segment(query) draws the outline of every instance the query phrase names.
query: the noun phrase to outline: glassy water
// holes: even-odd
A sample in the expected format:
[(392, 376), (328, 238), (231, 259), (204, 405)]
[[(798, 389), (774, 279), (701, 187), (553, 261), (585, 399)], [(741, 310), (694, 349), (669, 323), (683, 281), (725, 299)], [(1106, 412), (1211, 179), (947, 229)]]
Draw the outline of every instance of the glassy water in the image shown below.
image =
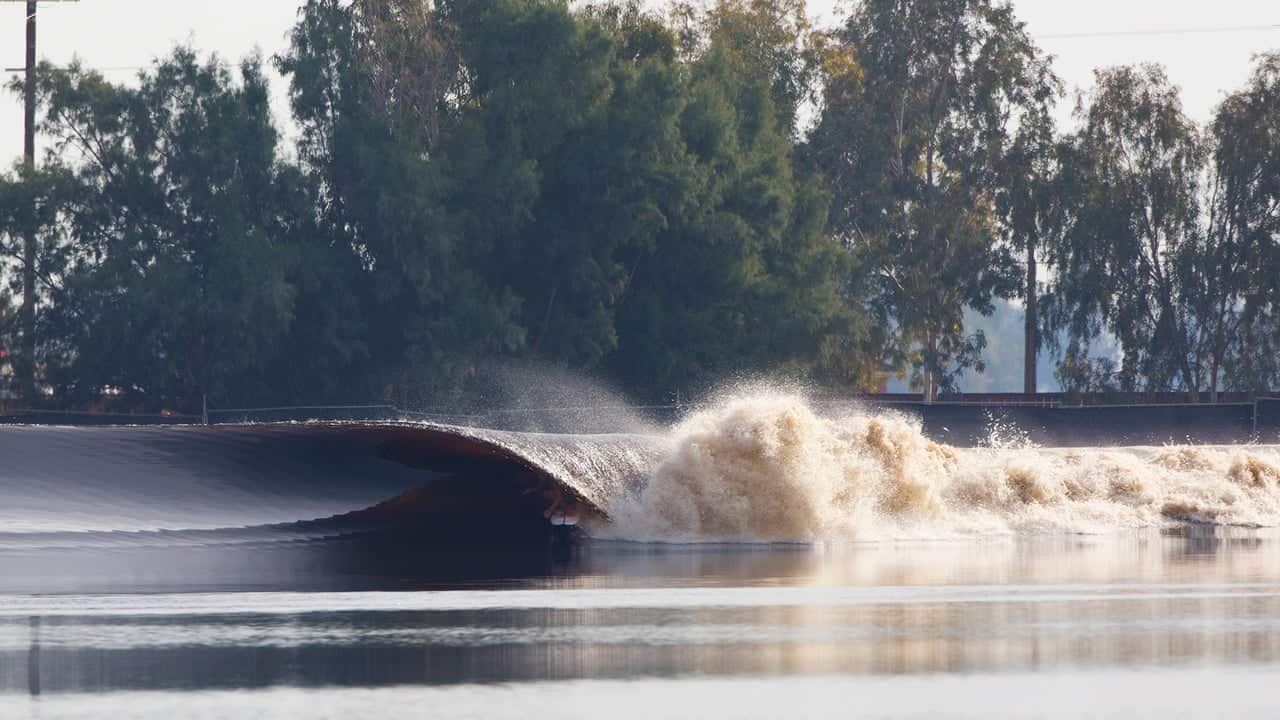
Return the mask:
[(676, 546), (594, 543), (559, 557), (535, 549), (523, 555), (422, 554), (387, 542), (329, 541), (184, 548), (116, 547), (0, 551), (0, 717), (382, 717), (398, 715), (489, 718), (822, 717), (1277, 717), (1280, 709), (1280, 538), (1275, 530), (1194, 528), (1091, 536), (1059, 535), (999, 540), (822, 546)]

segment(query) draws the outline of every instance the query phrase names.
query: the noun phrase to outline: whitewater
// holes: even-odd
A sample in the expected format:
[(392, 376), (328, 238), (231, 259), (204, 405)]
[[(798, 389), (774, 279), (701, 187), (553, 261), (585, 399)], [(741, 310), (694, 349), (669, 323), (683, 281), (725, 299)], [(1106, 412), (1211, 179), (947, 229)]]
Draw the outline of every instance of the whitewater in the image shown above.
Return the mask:
[(767, 392), (733, 397), (694, 413), (668, 431), (664, 448), (642, 491), (617, 507), (610, 526), (597, 530), (605, 536), (638, 540), (792, 542), (899, 539), (1056, 532), (1104, 533), (1123, 529), (1193, 523), (1257, 527), (1280, 525), (1280, 445), (1042, 448), (1017, 439), (1000, 441), (996, 431), (988, 447), (960, 448), (934, 442), (924, 435), (919, 420), (907, 414), (858, 411), (823, 415), (800, 395)]

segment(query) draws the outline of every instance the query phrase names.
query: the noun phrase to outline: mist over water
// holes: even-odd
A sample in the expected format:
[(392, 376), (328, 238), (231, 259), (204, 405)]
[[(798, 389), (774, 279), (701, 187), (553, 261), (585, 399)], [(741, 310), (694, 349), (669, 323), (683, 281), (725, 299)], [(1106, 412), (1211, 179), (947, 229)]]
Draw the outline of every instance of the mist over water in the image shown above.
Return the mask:
[(893, 413), (851, 411), (822, 415), (800, 395), (765, 389), (736, 395), (692, 414), (668, 431), (665, 451), (641, 492), (617, 511), (608, 535), (635, 540), (806, 542), (916, 538), (938, 539), (971, 535), (1056, 532), (1093, 533), (1183, 523), (1255, 526), (1280, 525), (1280, 446), (1208, 446), (1040, 448), (1018, 441), (1009, 428), (997, 428), (990, 447), (956, 448), (927, 439), (917, 418)]
[(629, 401), (624, 393), (598, 378), (587, 377), (560, 367), (544, 365), (494, 361), (480, 368), (469, 384), (472, 397), (465, 405), (468, 409), (458, 414), (457, 408), (441, 415), (470, 426), (528, 432), (570, 434), (624, 433), (658, 435), (663, 426), (657, 410), (670, 411), (662, 406), (638, 407)]

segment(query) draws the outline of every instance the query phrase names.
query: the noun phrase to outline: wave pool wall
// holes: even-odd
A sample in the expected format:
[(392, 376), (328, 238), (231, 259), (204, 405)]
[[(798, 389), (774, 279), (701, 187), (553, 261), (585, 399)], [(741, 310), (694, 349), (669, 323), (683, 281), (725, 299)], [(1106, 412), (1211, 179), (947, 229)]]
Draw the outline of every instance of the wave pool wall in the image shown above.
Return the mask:
[[(958, 446), (988, 445), (995, 436), (1026, 439), (1037, 444), (1053, 446), (1156, 445), (1175, 443), (1215, 444), (1280, 441), (1280, 398), (1264, 398), (1252, 403), (1115, 405), (1070, 407), (1050, 407), (979, 403), (934, 403), (857, 400), (820, 403), (830, 410), (889, 410), (919, 416), (925, 433), (934, 440)], [(209, 413), (211, 424), (319, 420), (403, 421), (416, 419), (415, 415), (384, 406), (358, 408), (284, 409)], [(0, 416), (0, 424), (65, 425), (172, 425), (199, 424), (201, 419), (188, 416), (109, 415), (36, 411)], [(563, 419), (548, 411), (545, 418), (525, 413), (514, 419), (500, 416), (440, 416), (439, 420), (456, 424), (521, 430), (563, 424)], [(626, 430), (606, 422), (592, 422), (592, 432), (617, 432)], [(676, 421), (680, 414), (670, 409), (654, 418), (656, 424)]]
[[(1068, 407), (1047, 407), (971, 404), (884, 403), (871, 406), (915, 415), (921, 418), (925, 435), (940, 442), (958, 446), (984, 445), (998, 439), (1015, 440), (1023, 438), (1037, 444), (1051, 446), (1160, 445), (1165, 444), (1226, 444), (1255, 440), (1255, 408), (1253, 403), (1229, 404), (1129, 405)], [(1259, 436), (1268, 431), (1274, 438), (1280, 430), (1280, 407), (1268, 410), (1276, 417), (1267, 416), (1274, 426), (1259, 424), (1256, 430)]]

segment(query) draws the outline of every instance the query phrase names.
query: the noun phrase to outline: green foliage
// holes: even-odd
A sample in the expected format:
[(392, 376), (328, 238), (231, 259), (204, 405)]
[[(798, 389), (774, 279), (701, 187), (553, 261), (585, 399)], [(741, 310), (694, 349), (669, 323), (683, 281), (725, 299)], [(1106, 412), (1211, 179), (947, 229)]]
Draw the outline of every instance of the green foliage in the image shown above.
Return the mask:
[(1216, 385), (1221, 367), (1228, 389), (1261, 391), (1280, 386), (1280, 52), (1259, 56), (1247, 87), (1228, 96), (1218, 108), (1208, 132), (1210, 155), (1210, 180), (1208, 184), (1206, 246), (1197, 254), (1201, 260), (1188, 268), (1196, 289), (1194, 305), (1199, 316), (1204, 318), (1200, 350), (1211, 358), (1211, 381)]
[[(1069, 225), (1055, 252), (1059, 270), (1051, 316), (1068, 334), (1068, 357), (1082, 356), (1103, 331), (1117, 339), (1121, 352), (1117, 381), (1123, 391), (1184, 389), (1195, 396), (1221, 361), (1206, 362), (1202, 339), (1226, 328), (1209, 313), (1212, 306), (1230, 305), (1233, 280), (1225, 269), (1235, 261), (1221, 253), (1234, 253), (1223, 236), (1206, 233), (1202, 226), (1201, 185), (1206, 153), (1199, 131), (1183, 113), (1177, 91), (1157, 65), (1098, 70), (1096, 87), (1077, 109), (1082, 125), (1070, 148), (1064, 190), (1071, 207)], [(1228, 292), (1214, 299), (1220, 289)]]
[[(669, 68), (643, 57), (616, 58), (618, 44), (609, 29), (555, 4), (456, 2), (443, 7), (458, 28), (469, 76), (467, 101), (444, 145), (462, 188), (457, 211), (468, 218), (467, 242), (483, 244), (488, 250), (480, 268), (491, 286), (506, 289), (521, 300), (517, 321), (526, 333), (523, 352), (576, 368), (593, 368), (617, 345), (612, 311), (629, 278), (623, 261), (648, 251), (663, 220), (657, 205), (666, 162), (673, 151)], [(508, 213), (508, 222), (492, 223), (496, 212)], [(471, 218), (487, 206), (495, 211)]]
[[(48, 281), (48, 304), (41, 321), (45, 378), (65, 401), (89, 401), (108, 388), (143, 406), (190, 406), (205, 392), (227, 393), (261, 371), (290, 322), (295, 294), (286, 278), (291, 257), (287, 235), (308, 217), (306, 198), (295, 193), (296, 178), (276, 162), (277, 133), (271, 122), (266, 81), (256, 60), (249, 59), (235, 72), (217, 59), (201, 65), (191, 50), (181, 48), (141, 75), (139, 88), (126, 90), (76, 66), (64, 71), (42, 67), (38, 89), (45, 105), (44, 130), (53, 140), (43, 206), (46, 210), (41, 276)], [(58, 165), (60, 158), (80, 158), (74, 167)]]
[(1118, 67), (1097, 72), (1097, 86), (1077, 109), (1084, 128), (1070, 140), (1062, 173), (1061, 195), (1068, 206), (1066, 230), (1053, 250), (1060, 268), (1048, 317), (1067, 334), (1067, 358), (1085, 355), (1090, 344), (1106, 334), (1121, 345), (1117, 384), (1123, 390), (1186, 391), (1193, 400), (1205, 389), (1264, 390), (1280, 378), (1274, 359), (1279, 327), (1276, 315), (1280, 189), (1280, 56), (1261, 56), (1248, 86), (1224, 99), (1208, 127), (1202, 130), (1183, 114), (1177, 90), (1158, 66)]
[(982, 369), (981, 353), (986, 339), (979, 333), (966, 335), (962, 317), (967, 307), (990, 314), (993, 299), (1017, 294), (1017, 267), (1002, 237), (1000, 198), (1007, 184), (1008, 157), (1028, 133), (1016, 134), (1015, 121), (1045, 118), (1058, 83), (1010, 7), (985, 0), (921, 0), (905, 4), (892, 0), (868, 0), (860, 4), (835, 40), (855, 62), (842, 62), (842, 72), (828, 81), (822, 117), (810, 141), (810, 155), (833, 185), (832, 230), (863, 257), (872, 277), (870, 304), (880, 323), (891, 328), (889, 347), (898, 369), (910, 365), (914, 383), (929, 396), (953, 387), (958, 374), (967, 368)]
[(21, 297), (22, 269), (24, 262), (24, 255), (21, 245), (28, 223), (22, 218), (22, 208), (34, 207), (21, 174), (23, 169), (20, 165), (12, 177), (7, 174), (0, 174), (0, 394), (9, 392), (16, 381), (14, 364), (19, 360), (21, 334), (18, 309)]
[[(818, 181), (793, 172), (791, 136), (803, 82), (770, 63), (784, 56), (802, 73), (803, 6), (725, 3), (697, 19), (699, 53), (685, 54), (675, 31), (635, 3), (605, 3), (574, 11), (564, 2), (450, 0), (439, 4), (429, 20), (387, 10), (392, 0), (371, 0), (350, 5), (314, 0), (303, 9), (291, 53), (279, 60), (293, 84), (294, 114), (303, 122), (302, 154), (322, 190), (326, 226), (340, 233), (334, 245), (351, 245), (369, 277), (361, 317), (377, 316), (388, 303), (399, 307), (384, 329), (374, 320), (363, 335), (373, 339), (375, 374), (405, 388), (415, 376), (432, 382), (416, 399), (440, 400), (467, 383), (490, 357), (505, 355), (608, 374), (640, 396), (653, 397), (708, 384), (727, 371), (788, 366), (801, 372), (813, 368), (824, 351), (863, 331), (841, 293), (849, 256), (824, 233), (826, 195)], [(430, 132), (400, 119), (424, 114), (395, 105), (406, 92), (377, 92), (377, 77), (411, 77), (386, 56), (359, 51), (375, 45), (372, 17), (387, 18), (377, 30), (436, 80), (416, 82), (412, 96), (431, 95)], [(416, 287), (417, 295), (389, 293), (396, 287)]]
[[(1259, 389), (1280, 379), (1280, 219), (1280, 58), (1262, 57), (1248, 87), (1226, 98), (1205, 134), (1182, 116), (1175, 91), (1155, 68), (1109, 69), (1081, 111), (1082, 132), (1059, 138), (1050, 116), (1060, 84), (1008, 5), (989, 0), (865, 0), (836, 34), (812, 29), (803, 0), (736, 0), (675, 4), (661, 16), (634, 0), (582, 4), (556, 0), (305, 0), (287, 51), (273, 61), (288, 80), (298, 142), (282, 148), (259, 58), (232, 65), (181, 46), (123, 85), (80, 67), (39, 69), (37, 86), (47, 151), (39, 172), (21, 168), (0, 178), (0, 347), (13, 346), (13, 296), (24, 265), (21, 239), (37, 237), (37, 362), (42, 382), (61, 404), (197, 411), (206, 396), (212, 406), (388, 400), (408, 405), (466, 405), (481, 392), (489, 364), (542, 364), (605, 376), (646, 400), (699, 392), (736, 374), (784, 373), (841, 389), (870, 389), (888, 371), (907, 372), (928, 395), (954, 388), (962, 371), (983, 368), (986, 338), (964, 321), (1004, 298), (1027, 298), (1029, 347), (1036, 348), (1037, 251), (1056, 264), (1043, 313), (1052, 346), (1066, 339), (1060, 381), (1073, 389), (1229, 387)], [(1113, 336), (1123, 350), (1117, 371), (1088, 351)], [(1025, 278), (1013, 253), (1029, 258)]]
[(827, 50), (825, 35), (814, 30), (808, 17), (805, 0), (717, 0), (704, 10), (699, 3), (673, 2), (672, 16), (683, 21), (682, 50), (687, 60), (694, 61), (714, 47), (722, 70), (766, 84), (772, 96), (776, 124), (790, 136), (799, 132), (800, 112), (805, 104), (816, 99), (816, 90)]
[[(665, 220), (652, 253), (638, 258), (619, 311), (620, 345), (610, 364), (618, 378), (659, 398), (674, 389), (701, 390), (732, 373), (784, 367), (799, 373), (829, 372), (832, 348), (862, 331), (840, 293), (849, 255), (824, 232), (828, 198), (817, 179), (804, 176), (792, 166), (790, 132), (799, 97), (777, 91), (776, 78), (770, 65), (742, 60), (766, 54), (760, 38), (770, 38), (789, 47), (772, 49), (774, 55), (785, 55), (797, 37), (785, 27), (742, 33), (741, 4), (722, 3), (701, 21), (710, 31), (702, 48), (670, 82), (680, 94), (670, 123), (678, 144), (668, 171), (672, 191), (658, 207)], [(764, 3), (755, 3), (749, 10), (759, 12)]]
[(1066, 403), (1070, 405), (1082, 404), (1084, 396), (1098, 396), (1116, 391), (1115, 380), (1117, 373), (1114, 361), (1106, 357), (1079, 356), (1069, 351), (1059, 364), (1055, 372), (1055, 377), (1064, 393)]

